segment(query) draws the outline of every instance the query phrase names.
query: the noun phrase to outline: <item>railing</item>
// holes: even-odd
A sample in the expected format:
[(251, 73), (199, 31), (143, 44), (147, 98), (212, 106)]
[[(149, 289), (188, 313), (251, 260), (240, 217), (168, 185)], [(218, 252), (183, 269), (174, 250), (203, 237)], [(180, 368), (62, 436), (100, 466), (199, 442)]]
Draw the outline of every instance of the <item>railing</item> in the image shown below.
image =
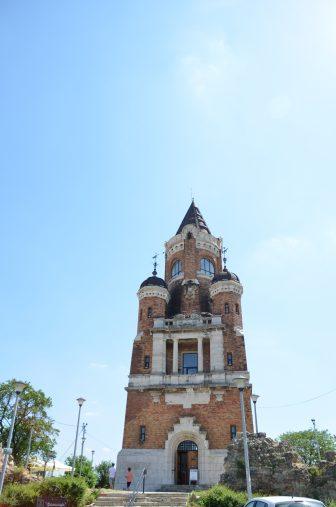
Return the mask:
[(143, 494), (145, 490), (145, 481), (147, 473), (147, 469), (145, 468), (144, 468), (140, 475), (140, 476), (136, 484), (135, 488), (125, 503), (126, 507), (130, 507), (134, 505), (136, 499), (141, 489)]

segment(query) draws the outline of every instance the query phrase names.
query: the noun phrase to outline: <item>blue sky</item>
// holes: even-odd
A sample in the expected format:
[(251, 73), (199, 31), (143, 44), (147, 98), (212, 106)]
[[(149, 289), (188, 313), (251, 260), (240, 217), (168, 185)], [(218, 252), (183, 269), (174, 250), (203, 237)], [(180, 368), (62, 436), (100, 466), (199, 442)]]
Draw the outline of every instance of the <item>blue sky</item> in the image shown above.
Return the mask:
[[(61, 430), (58, 447), (59, 459), (69, 455), (74, 432), (77, 396), (88, 398), (82, 411), (88, 426), (87, 455), (95, 448), (97, 460), (115, 457), (121, 445), (127, 379), (132, 341), (136, 332), (137, 303), (136, 292), (141, 281), (150, 274), (152, 253), (163, 251), (163, 243), (174, 234), (190, 202), (191, 190), (214, 235), (222, 236), (229, 249), (229, 267), (239, 274), (245, 289), (243, 304), (248, 363), (255, 391), (261, 395), (259, 406), (260, 429), (275, 437), (283, 431), (307, 428), (315, 416), (318, 426), (336, 433), (335, 408), (336, 392), (302, 405), (295, 404), (336, 388), (334, 310), (336, 235), (335, 173), (336, 4), (332, 1), (191, 0), (162, 2), (150, 1), (24, 1), (2, 0), (0, 8), (0, 142), (1, 172), (0, 199), (0, 298), (2, 355), (0, 381), (14, 377), (27, 379), (54, 399), (52, 414)], [(161, 274), (164, 257), (159, 256)]]

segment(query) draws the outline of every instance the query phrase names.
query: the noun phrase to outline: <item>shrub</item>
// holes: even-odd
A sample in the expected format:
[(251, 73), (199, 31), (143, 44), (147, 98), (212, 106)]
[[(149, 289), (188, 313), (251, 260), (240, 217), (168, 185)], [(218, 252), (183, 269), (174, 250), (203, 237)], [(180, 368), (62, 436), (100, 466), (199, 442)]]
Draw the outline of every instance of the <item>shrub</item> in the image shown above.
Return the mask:
[(69, 507), (78, 507), (85, 504), (85, 496), (88, 491), (87, 485), (84, 479), (80, 478), (62, 477), (56, 478), (50, 478), (43, 481), (40, 485), (39, 490), (40, 496), (51, 497), (64, 497), (68, 501)]
[(39, 495), (39, 486), (41, 485), (34, 483), (36, 484), (7, 484), (0, 498), (0, 502), (11, 506), (30, 507), (34, 507), (36, 503), (36, 500)]
[(190, 507), (193, 505), (199, 505), (205, 507), (241, 507), (247, 502), (247, 497), (245, 493), (240, 492), (236, 492), (224, 486), (217, 485), (206, 491), (200, 492), (199, 495), (192, 495), (188, 503)]

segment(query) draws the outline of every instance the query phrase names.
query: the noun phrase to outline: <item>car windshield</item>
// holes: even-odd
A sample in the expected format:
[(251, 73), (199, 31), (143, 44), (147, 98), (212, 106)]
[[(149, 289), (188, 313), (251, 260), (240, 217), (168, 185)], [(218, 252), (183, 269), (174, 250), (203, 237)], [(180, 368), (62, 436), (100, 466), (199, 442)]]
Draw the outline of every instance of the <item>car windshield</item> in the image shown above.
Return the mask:
[(324, 503), (317, 501), (307, 501), (309, 500), (303, 501), (298, 501), (293, 501), (279, 502), (274, 505), (277, 507), (324, 507)]

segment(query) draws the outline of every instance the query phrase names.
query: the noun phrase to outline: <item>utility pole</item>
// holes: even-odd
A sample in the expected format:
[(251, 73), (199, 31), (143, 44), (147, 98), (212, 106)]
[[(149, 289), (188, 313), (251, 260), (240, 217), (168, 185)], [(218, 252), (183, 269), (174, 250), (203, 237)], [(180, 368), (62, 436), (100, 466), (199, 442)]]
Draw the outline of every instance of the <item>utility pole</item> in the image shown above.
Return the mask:
[(315, 444), (317, 451), (319, 461), (321, 461), (320, 445), (319, 444), (317, 436), (316, 422), (315, 419), (311, 419), (313, 426), (314, 434)]
[(80, 467), (79, 476), (81, 476), (82, 470), (83, 454), (85, 441), (86, 439), (86, 431), (87, 423), (83, 423), (82, 428), (82, 441), (81, 450), (80, 463)]

